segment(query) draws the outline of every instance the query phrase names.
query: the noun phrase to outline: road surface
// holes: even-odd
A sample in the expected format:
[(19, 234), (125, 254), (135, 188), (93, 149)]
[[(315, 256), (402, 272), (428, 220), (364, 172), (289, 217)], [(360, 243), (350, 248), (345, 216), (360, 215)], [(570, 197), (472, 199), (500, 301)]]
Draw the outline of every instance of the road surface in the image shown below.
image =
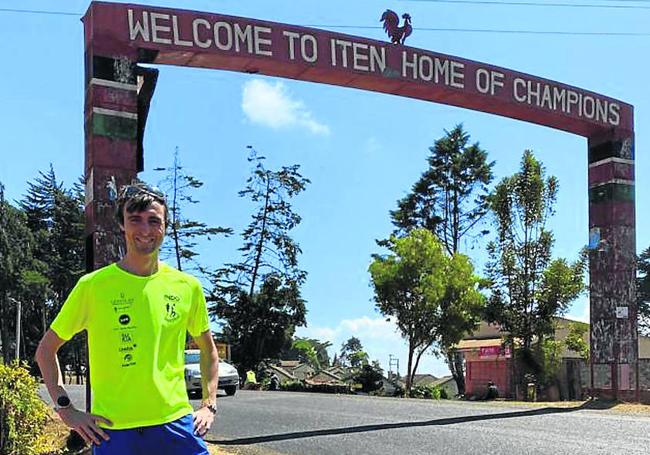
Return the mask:
[[(362, 455), (391, 454), (421, 455), (444, 454), (572, 454), (650, 454), (650, 417), (617, 414), (604, 410), (548, 408), (514, 406), (505, 404), (418, 400), (280, 392), (238, 391), (234, 398), (219, 394), (217, 423), (205, 439), (225, 447), (233, 447), (238, 453), (303, 455), (348, 454)], [(83, 405), (83, 386), (67, 386), (75, 405)]]

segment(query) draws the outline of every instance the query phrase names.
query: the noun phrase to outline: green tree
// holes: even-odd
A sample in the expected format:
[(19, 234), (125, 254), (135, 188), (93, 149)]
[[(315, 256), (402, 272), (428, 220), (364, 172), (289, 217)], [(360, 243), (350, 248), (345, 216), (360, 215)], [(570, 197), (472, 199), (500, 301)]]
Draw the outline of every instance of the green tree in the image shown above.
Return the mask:
[(361, 341), (355, 336), (351, 337), (342, 344), (338, 361), (339, 363), (352, 368), (357, 368), (362, 364), (364, 360), (367, 362), (368, 357), (364, 350)]
[(553, 213), (559, 184), (555, 177), (546, 177), (543, 166), (528, 149), (523, 155), (519, 171), (512, 176), (505, 178), (497, 185), (491, 203), (498, 237), (487, 245), (489, 260), (486, 267), (491, 292), (486, 311), (488, 321), (498, 323), (511, 343), (515, 339), (520, 340), (521, 345), (515, 345), (516, 365), (520, 364), (524, 369), (519, 372), (515, 371), (515, 378), (520, 384), (524, 373), (539, 372), (542, 367), (539, 357), (534, 355), (532, 348), (533, 340), (538, 339), (540, 347), (545, 336), (553, 334), (553, 316), (564, 314), (570, 304), (584, 289), (583, 277), (585, 266), (584, 255), (572, 264), (564, 259), (552, 259), (551, 252), (554, 240), (547, 224)]
[(262, 359), (276, 358), (286, 343), (287, 339), (291, 339), (296, 326), (305, 325), (305, 306), (295, 283), (291, 286), (282, 285), (281, 280), (273, 276), (268, 276), (263, 283), (261, 289), (251, 297), (245, 290), (241, 289), (234, 299), (228, 301), (222, 300), (217, 300), (217, 314), (225, 321), (223, 333), (226, 340), (231, 343), (233, 359), (238, 364), (240, 371), (255, 370)]
[[(34, 261), (33, 272), (25, 277), (28, 292), (25, 324), (27, 337), (25, 344), (28, 349), (25, 356), (31, 361), (39, 339), (61, 307), (67, 296), (85, 270), (85, 226), (83, 185), (80, 180), (67, 190), (57, 179), (52, 164), (47, 172), (39, 172), (39, 176), (28, 184), (28, 190), (19, 205), (27, 217), (27, 223), (34, 236)], [(73, 365), (77, 374), (81, 375), (81, 368), (85, 363), (85, 334), (80, 334), (62, 348), (59, 356), (61, 363)]]
[(16, 344), (15, 333), (15, 325), (17, 306), (14, 299), (22, 300), (25, 287), (23, 278), (34, 266), (33, 254), (34, 242), (32, 232), (29, 228), (25, 214), (20, 210), (7, 202), (4, 195), (4, 186), (0, 182), (0, 290), (0, 339), (2, 346), (2, 357), (5, 364), (9, 363), (14, 355), (14, 351), (10, 348)]
[[(478, 290), (479, 278), (473, 275), (471, 264), (467, 258), (459, 254), (451, 258), (447, 256), (442, 245), (431, 232), (425, 229), (416, 229), (404, 238), (391, 237), (389, 247), (392, 254), (382, 256), (376, 255), (369, 269), (371, 274), (377, 307), (383, 315), (394, 318), (401, 335), (407, 340), (408, 352), (406, 387), (408, 396), (421, 356), (432, 346), (438, 349), (449, 349), (452, 343), (459, 341), (456, 337), (463, 332), (465, 327), (474, 327), (478, 319), (475, 313), (469, 314), (469, 323), (463, 316), (463, 308), (481, 308), (482, 298)], [(447, 328), (450, 322), (456, 323), (453, 318), (461, 318), (463, 324), (453, 331)]]
[(198, 239), (204, 239), (211, 240), (212, 236), (232, 234), (232, 229), (221, 227), (209, 227), (206, 223), (189, 219), (188, 212), (189, 207), (200, 202), (190, 194), (203, 186), (203, 182), (191, 175), (181, 166), (178, 147), (175, 147), (173, 162), (170, 167), (158, 167), (153, 170), (167, 173), (160, 185), (165, 193), (168, 203), (170, 219), (168, 223), (169, 234), (166, 238), (162, 248), (163, 257), (174, 257), (177, 270), (194, 270), (203, 273), (207, 272), (207, 268), (199, 263), (197, 258), (199, 254), (196, 249)]
[(561, 356), (564, 343), (552, 337), (546, 337), (540, 341), (539, 350), (540, 366), (539, 379), (542, 385), (549, 386), (557, 384), (558, 380), (558, 374), (560, 370), (562, 360)]
[(452, 255), (459, 251), (461, 240), (469, 235), (488, 211), (488, 186), (493, 179), (492, 168), (495, 162), (488, 162), (486, 151), (480, 148), (478, 142), (470, 145), (470, 135), (464, 130), (462, 125), (457, 125), (454, 129), (445, 132), (445, 136), (439, 139), (429, 149), (431, 153), (427, 160), (429, 166), (405, 197), (398, 201), (398, 208), (390, 212), (392, 221), (396, 228), (395, 235), (402, 236), (415, 229), (425, 228), (435, 234), (442, 243), (448, 254)]
[(378, 361), (374, 361), (371, 363), (365, 362), (352, 377), (352, 378), (355, 383), (361, 384), (363, 393), (369, 393), (379, 389), (382, 387), (383, 371)]
[(647, 248), (639, 255), (637, 263), (637, 276), (636, 283), (638, 312), (638, 324), (639, 332), (645, 335), (650, 334), (650, 247)]
[(270, 274), (278, 276), (286, 283), (294, 283), (300, 286), (306, 278), (306, 272), (298, 268), (298, 257), (301, 252), (299, 245), (288, 235), (301, 221), (300, 215), (294, 211), (289, 201), (304, 190), (310, 181), (299, 173), (299, 165), (283, 166), (277, 171), (266, 169), (264, 165), (265, 157), (260, 155), (250, 147), (249, 162), (254, 164), (252, 174), (247, 180), (245, 188), (239, 192), (240, 197), (249, 198), (256, 206), (251, 222), (241, 234), (244, 244), (239, 248), (243, 257), (239, 263), (229, 264), (223, 272), (229, 276), (234, 276), (233, 283), (238, 286), (247, 286), (249, 296), (253, 295), (260, 277), (264, 280), (265, 275)]
[(575, 352), (579, 353), (583, 360), (588, 361), (590, 353), (589, 343), (585, 339), (590, 326), (585, 323), (573, 322), (569, 324), (569, 330), (564, 342), (567, 348)]
[[(330, 366), (330, 361), (328, 352), (328, 348), (331, 347), (331, 343), (328, 341), (323, 342), (317, 339), (296, 337), (291, 344), (290, 348), (282, 351), (281, 356), (282, 359), (293, 360), (299, 359), (304, 361), (308, 361), (313, 365), (318, 365), (318, 369), (326, 368)], [(307, 359), (311, 356), (312, 350), (315, 357), (315, 361)], [(310, 354), (306, 354), (308, 350)]]
[(328, 368), (330, 365), (330, 360), (328, 350), (332, 345), (332, 343), (328, 341), (322, 342), (316, 339), (308, 339), (312, 344), (316, 352), (317, 358), (321, 368)]
[[(214, 290), (211, 297), (216, 303), (210, 311), (223, 321), (224, 331), (233, 345), (233, 352), (241, 356), (235, 360), (253, 367), (265, 357), (278, 357), (281, 350), (291, 340), (296, 326), (305, 325), (305, 303), (300, 294), (300, 287), (306, 278), (306, 272), (298, 267), (298, 258), (301, 251), (299, 245), (291, 238), (290, 233), (301, 221), (301, 217), (294, 211), (289, 201), (304, 190), (310, 181), (299, 174), (299, 165), (285, 166), (276, 171), (264, 168), (265, 157), (258, 155), (251, 147), (248, 161), (255, 165), (246, 185), (239, 195), (250, 199), (256, 206), (251, 222), (242, 233), (243, 245), (239, 249), (242, 253), (242, 260), (238, 263), (230, 264), (213, 274)], [(256, 333), (255, 342), (247, 341), (251, 333)], [(247, 305), (256, 309), (250, 312)]]
[(445, 275), (447, 281), (444, 294), (440, 298), (439, 303), (436, 327), (437, 337), (437, 349), (436, 354), (440, 354), (444, 357), (458, 388), (459, 395), (465, 395), (465, 384), (463, 366), (463, 355), (457, 351), (458, 344), (468, 333), (472, 333), (479, 325), (485, 305), (485, 298), (479, 290), (486, 283), (474, 274), (474, 268), (469, 258), (463, 254), (457, 253), (448, 259)]
[[(474, 234), (489, 209), (488, 188), (493, 179), (492, 169), (495, 163), (488, 161), (487, 152), (480, 147), (478, 141), (470, 145), (470, 136), (460, 123), (450, 131), (445, 131), (445, 136), (435, 141), (434, 145), (429, 148), (428, 167), (406, 196), (397, 202), (398, 208), (390, 213), (392, 221), (396, 228), (394, 234), (399, 237), (407, 234), (414, 229), (424, 228), (435, 234), (442, 243), (450, 256), (459, 252), (462, 239), (469, 238), (473, 239), (488, 232), (484, 230)], [(462, 354), (455, 349), (453, 344), (445, 344), (444, 357), (457, 385), (460, 394), (464, 394), (465, 389)]]
[(317, 371), (321, 371), (321, 366), (316, 350), (313, 344), (309, 340), (297, 338), (292, 344), (292, 349), (296, 350), (298, 353), (299, 360), (306, 362), (310, 365)]

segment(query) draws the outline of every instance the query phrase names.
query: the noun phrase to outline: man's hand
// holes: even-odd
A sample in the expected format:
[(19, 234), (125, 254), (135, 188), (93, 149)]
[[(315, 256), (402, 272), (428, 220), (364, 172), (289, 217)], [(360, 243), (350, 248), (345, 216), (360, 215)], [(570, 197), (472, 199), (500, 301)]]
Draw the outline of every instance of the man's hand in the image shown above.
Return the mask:
[(201, 437), (205, 436), (209, 430), (214, 420), (215, 414), (206, 406), (204, 406), (199, 409), (193, 413), (193, 418), (194, 424), (195, 434)]
[(79, 410), (73, 407), (68, 407), (57, 411), (63, 422), (80, 435), (84, 439), (87, 444), (93, 443), (99, 445), (102, 440), (108, 441), (110, 438), (96, 423), (101, 422), (112, 427), (112, 422), (104, 417), (87, 413)]

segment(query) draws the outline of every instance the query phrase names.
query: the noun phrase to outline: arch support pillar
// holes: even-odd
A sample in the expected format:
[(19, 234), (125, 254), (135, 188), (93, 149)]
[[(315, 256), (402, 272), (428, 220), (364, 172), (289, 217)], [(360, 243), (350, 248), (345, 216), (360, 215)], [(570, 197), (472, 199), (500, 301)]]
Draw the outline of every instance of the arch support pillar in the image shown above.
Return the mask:
[(638, 350), (636, 284), (634, 148), (634, 133), (620, 131), (596, 138), (589, 138), (589, 209), (590, 251), (589, 255), (590, 301), (591, 390), (593, 395), (608, 398), (633, 399), (638, 400)]

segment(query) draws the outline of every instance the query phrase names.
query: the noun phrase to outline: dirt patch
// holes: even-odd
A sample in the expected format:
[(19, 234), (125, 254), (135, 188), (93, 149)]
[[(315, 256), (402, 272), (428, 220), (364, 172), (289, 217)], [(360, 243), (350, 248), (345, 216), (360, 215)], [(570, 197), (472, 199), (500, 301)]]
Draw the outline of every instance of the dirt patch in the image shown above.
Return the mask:
[(254, 446), (239, 446), (241, 447), (233, 446), (225, 447), (219, 446), (212, 444), (208, 444), (208, 448), (211, 455), (283, 455), (282, 453), (265, 448)]
[(631, 403), (616, 401), (592, 399), (593, 400), (576, 401), (540, 402), (508, 401), (509, 400), (498, 400), (482, 403), (500, 406), (518, 406), (536, 408), (560, 408), (567, 409), (571, 408), (580, 409), (599, 410), (622, 414), (627, 414), (643, 416), (650, 416), (650, 404)]

